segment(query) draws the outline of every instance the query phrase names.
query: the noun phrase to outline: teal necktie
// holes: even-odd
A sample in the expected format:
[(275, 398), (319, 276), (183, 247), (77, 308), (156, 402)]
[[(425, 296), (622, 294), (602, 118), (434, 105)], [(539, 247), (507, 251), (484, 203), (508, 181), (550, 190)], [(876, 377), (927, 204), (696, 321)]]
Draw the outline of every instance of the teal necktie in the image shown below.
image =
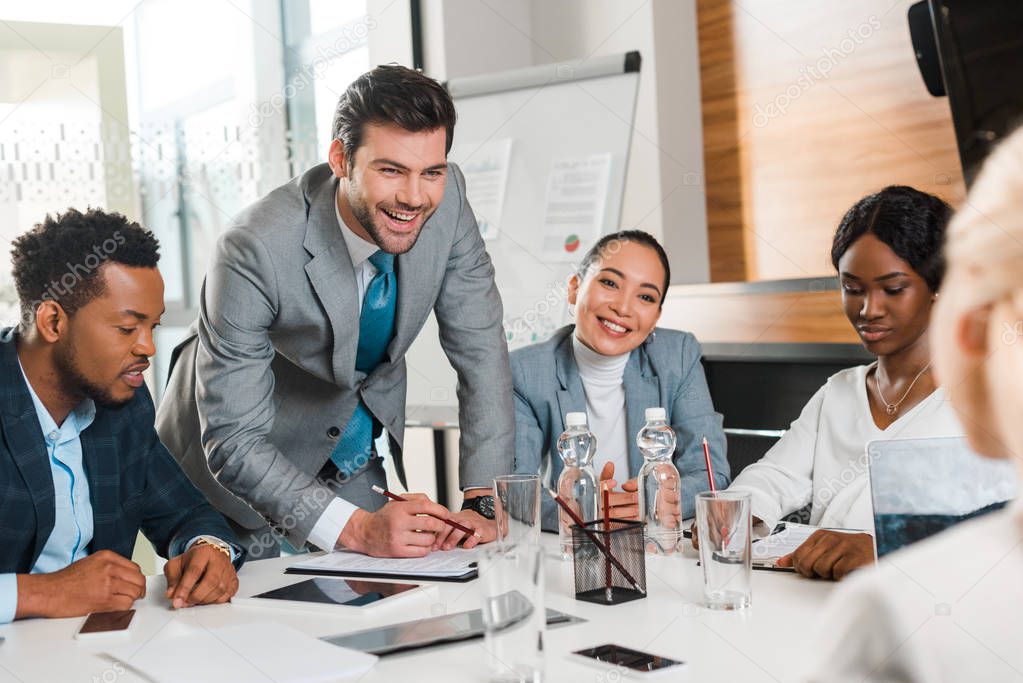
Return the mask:
[[(369, 284), (364, 297), (359, 326), (359, 336), (355, 367), (357, 371), (367, 374), (371, 373), (383, 359), (394, 331), (397, 291), (396, 277), (394, 271), (394, 255), (377, 250), (368, 260), (379, 270)], [(331, 460), (346, 479), (350, 477), (367, 464), (371, 456), (376, 421), (360, 399), (353, 414), (331, 455)]]

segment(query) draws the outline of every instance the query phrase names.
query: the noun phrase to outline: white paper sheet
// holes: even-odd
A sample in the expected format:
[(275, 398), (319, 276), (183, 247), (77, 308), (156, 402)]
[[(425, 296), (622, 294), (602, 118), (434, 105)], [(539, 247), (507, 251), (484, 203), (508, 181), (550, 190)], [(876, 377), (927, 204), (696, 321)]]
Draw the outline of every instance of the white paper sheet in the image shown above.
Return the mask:
[(377, 558), (350, 551), (337, 551), (303, 562), (291, 566), (296, 569), (331, 572), (353, 572), (417, 576), (460, 577), (471, 571), (471, 565), (477, 560), (477, 551), (459, 548), (445, 551), (435, 551), (422, 558)]
[(223, 683), (227, 681), (244, 681), (271, 680), (280, 683), (311, 683), (335, 681), (341, 678), (361, 676), (377, 662), (376, 656), (326, 643), (289, 626), (264, 622), (253, 623), (210, 629), (174, 623), (172, 628), (165, 628), (142, 646), (132, 645), (111, 650), (108, 655), (158, 682)]
[(608, 193), (612, 158), (610, 152), (575, 158), (553, 159), (548, 179), (541, 250), (544, 258), (553, 261), (576, 261), (596, 241), (602, 230)]
[[(820, 529), (820, 527), (796, 523), (786, 522), (784, 529), (752, 543), (752, 560), (754, 564), (773, 565), (778, 558), (794, 552), (814, 533)], [(859, 530), (849, 529), (832, 529), (830, 530), (851, 533), (863, 533)]]
[(465, 143), (454, 145), (449, 155), (459, 166), (465, 178), (466, 184), (466, 193), (479, 227), (481, 235), (484, 239), (491, 239), (498, 236), (503, 213), (504, 202), (508, 179), (512, 142), (511, 138), (489, 140), (482, 143)]

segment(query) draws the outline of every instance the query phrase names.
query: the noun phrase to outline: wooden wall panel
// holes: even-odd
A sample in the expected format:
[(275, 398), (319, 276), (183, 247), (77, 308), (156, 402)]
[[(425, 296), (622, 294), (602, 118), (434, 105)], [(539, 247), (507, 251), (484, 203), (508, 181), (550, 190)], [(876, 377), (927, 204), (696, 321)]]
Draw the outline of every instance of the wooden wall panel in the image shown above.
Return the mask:
[(754, 283), (742, 288), (715, 284), (670, 287), (658, 326), (690, 331), (703, 343), (858, 343), (859, 339), (844, 313), (839, 290), (833, 288), (821, 289), (820, 282), (807, 280), (805, 288), (795, 291), (759, 291), (758, 285), (771, 283)]
[(711, 281), (739, 281), (748, 279), (743, 226), (743, 185), (738, 152), (739, 128), (736, 86), (738, 78), (734, 43), (732, 2), (723, 0), (701, 0), (698, 5), (698, 27), (700, 47), (701, 98), (704, 152), (704, 172), (706, 192)]
[(908, 184), (939, 195), (955, 205), (963, 198), (963, 184), (947, 100), (928, 95), (914, 61), (906, 17), (911, 0), (785, 0), (699, 0), (698, 6), (709, 240), (713, 281), (760, 280), (833, 274), (828, 258), (831, 237), (841, 215), (858, 198), (891, 183)]

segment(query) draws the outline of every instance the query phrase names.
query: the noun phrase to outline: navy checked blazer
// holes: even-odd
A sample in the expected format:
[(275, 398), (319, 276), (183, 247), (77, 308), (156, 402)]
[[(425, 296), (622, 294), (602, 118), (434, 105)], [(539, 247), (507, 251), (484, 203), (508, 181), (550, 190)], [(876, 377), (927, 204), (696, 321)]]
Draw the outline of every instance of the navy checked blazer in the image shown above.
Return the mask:
[[(244, 561), (244, 552), (224, 518), (214, 510), (183, 473), (159, 439), (154, 427), (155, 410), (148, 390), (143, 386), (128, 403), (117, 408), (96, 407), (95, 421), (80, 434), (84, 468), (87, 475), (94, 516), (94, 537), (88, 548), (90, 554), (106, 549), (130, 559), (139, 528), (162, 556), (169, 558), (181, 553), (188, 541), (199, 535), (212, 535), (236, 546), (236, 568)], [(45, 443), (33, 402), (17, 362), (15, 328), (0, 329), (0, 573), (28, 573), (33, 567), (54, 527), (55, 516), (53, 479)]]

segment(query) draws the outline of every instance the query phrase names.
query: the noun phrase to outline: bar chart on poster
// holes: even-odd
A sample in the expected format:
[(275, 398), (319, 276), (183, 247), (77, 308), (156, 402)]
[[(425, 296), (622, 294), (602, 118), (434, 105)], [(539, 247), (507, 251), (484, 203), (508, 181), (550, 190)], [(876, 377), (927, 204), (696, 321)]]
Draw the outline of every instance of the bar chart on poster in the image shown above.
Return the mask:
[[(467, 195), (496, 270), (496, 281), (503, 300), (505, 334), (511, 349), (541, 341), (569, 320), (566, 301), (567, 280), (583, 254), (603, 235), (619, 229), (629, 149), (631, 143), (641, 60), (637, 51), (576, 62), (561, 63), (451, 80), (446, 84), (455, 101), (458, 117), (449, 160), (457, 164), (466, 178)], [(432, 316), (407, 355), (409, 419), (418, 408), (456, 406), (456, 377), (439, 344), (436, 321)]]

